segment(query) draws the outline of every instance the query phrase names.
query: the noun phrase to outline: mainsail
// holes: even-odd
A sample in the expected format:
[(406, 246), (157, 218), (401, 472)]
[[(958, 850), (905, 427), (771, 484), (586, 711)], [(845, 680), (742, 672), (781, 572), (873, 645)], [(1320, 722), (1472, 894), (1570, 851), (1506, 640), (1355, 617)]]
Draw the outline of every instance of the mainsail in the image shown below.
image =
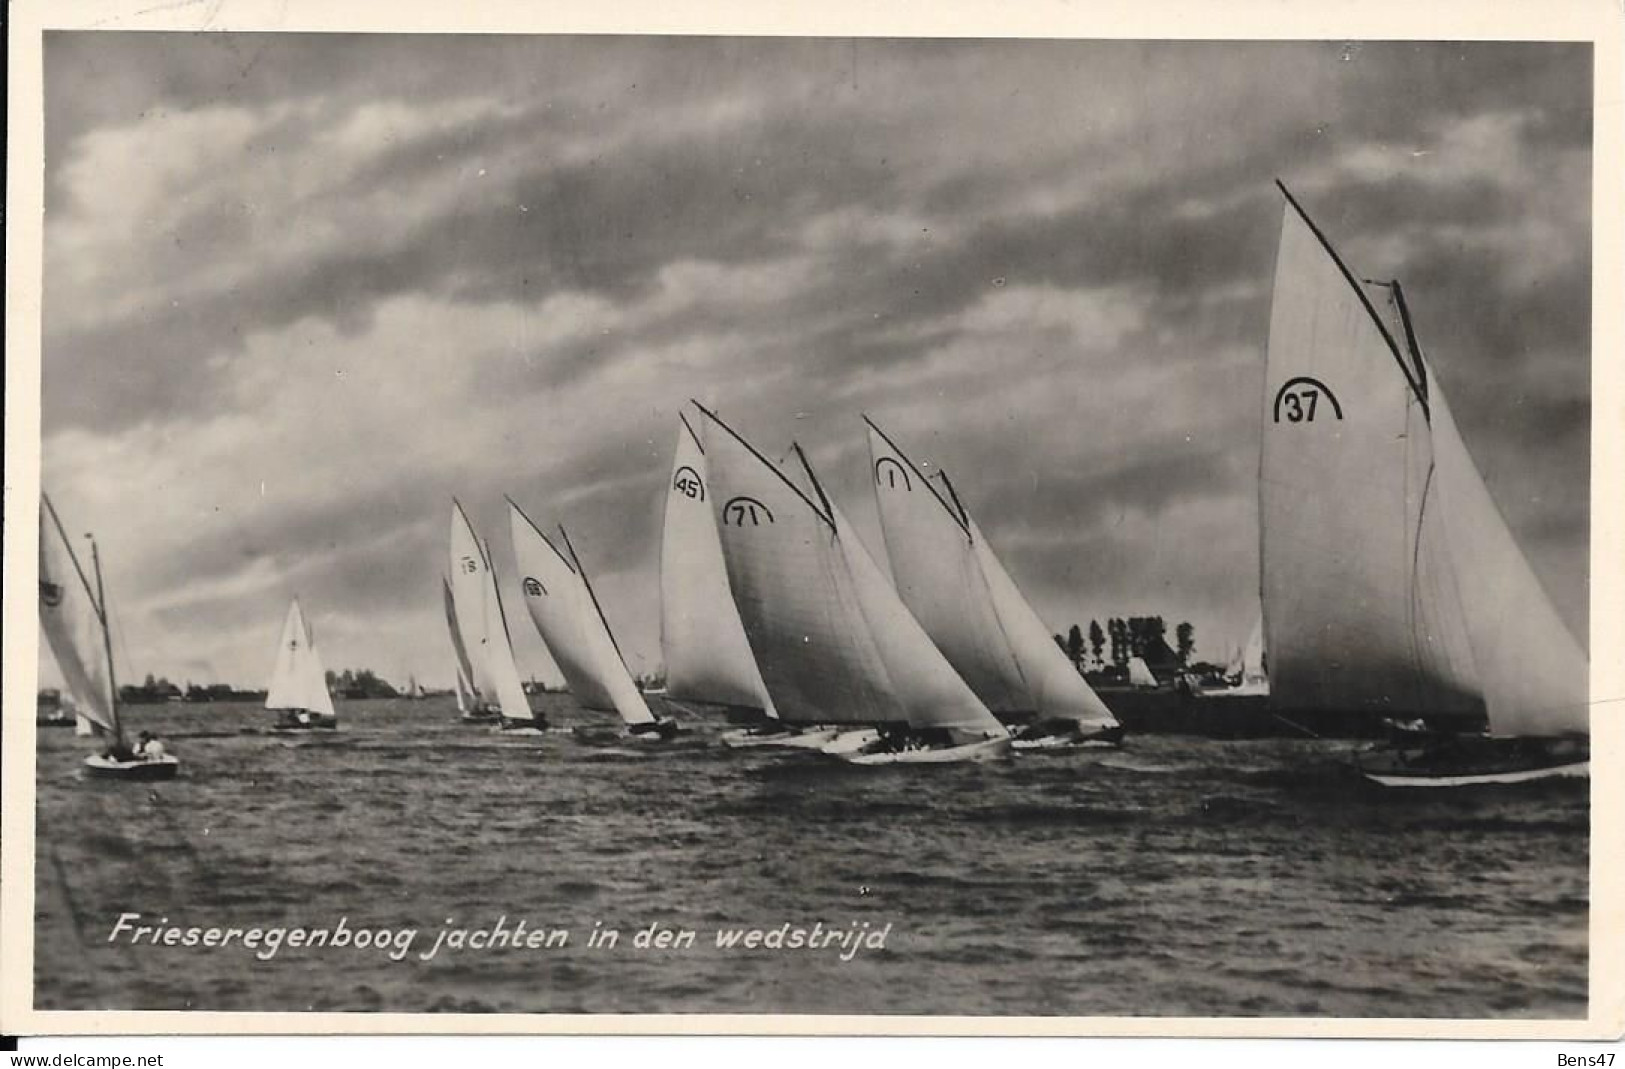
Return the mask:
[(65, 684), (77, 704), (78, 715), (111, 735), (116, 745), (122, 743), (110, 646), (107, 638), (105, 606), (92, 586), (48, 497), (42, 494), (39, 521), (39, 590), (40, 622)]
[(679, 413), (680, 423), (664, 514), (661, 550), (661, 643), (666, 675), (666, 693), (674, 699), (763, 710), (773, 716), (772, 705), (733, 602), (710, 494), (711, 483), (704, 446), (692, 425)]
[(583, 568), (565, 536), (566, 557), (510, 499), (510, 518), (515, 556), (522, 575), (522, 591), (532, 620), (564, 676), (573, 697), (584, 708), (617, 712), (629, 726), (656, 722), (615, 643)]
[(304, 710), (328, 716), (334, 716), (334, 709), (326, 680), (325, 671), (297, 598), (291, 602), (285, 621), (265, 703), (267, 710)]
[(1130, 684), (1137, 687), (1153, 688), (1158, 686), (1158, 682), (1147, 664), (1141, 656), (1131, 657), (1127, 665), (1127, 677)]
[(1358, 282), (1288, 193), (1277, 261), (1265, 383), (1260, 492), (1262, 584), (1272, 697), (1278, 707), (1410, 716), (1487, 717), (1494, 733), (1544, 735), (1586, 731), (1586, 662), (1508, 531), (1456, 429), (1442, 390), (1422, 356), (1398, 285)]
[(1008, 719), (1027, 719), (1038, 713), (998, 613), (967, 518), (876, 425), (866, 419), (873, 484), (885, 547), (898, 595), (954, 668), (992, 713)]
[(511, 641), (491, 562), (461, 505), (454, 501), (450, 545), (452, 572), (452, 631), (455, 645), (460, 636), (471, 675), (472, 691), (481, 703), (495, 702), (506, 719), (522, 721), (534, 719), (515, 664)]
[(942, 471), (929, 479), (875, 423), (868, 420), (871, 470), (886, 547), (899, 595), (950, 663), (990, 711), (1007, 720), (1046, 719), (1074, 721), (1085, 727), (1115, 726), (1115, 718), (1054, 643), (1047, 628), (997, 558)]
[(1225, 676), (1233, 685), (1226, 693), (1237, 694), (1243, 693), (1265, 695), (1269, 694), (1269, 682), (1265, 664), (1265, 656), (1263, 632), (1263, 619), (1261, 615), (1256, 621), (1245, 644), (1239, 648), (1226, 669)]
[(508, 721), (535, 721), (535, 716), (523, 687), (512, 648), (511, 636), (499, 590), (496, 573), (488, 549), (484, 548), (486, 666), (503, 718)]
[(713, 502), (732, 594), (763, 679), (780, 718), (795, 723), (908, 724), (917, 727), (957, 727), (990, 734), (1003, 732), (996, 720), (952, 670), (892, 590), (875, 563), (829, 503), (799, 450), (795, 450), (808, 490), (803, 490), (709, 411), (700, 409), (708, 421), (706, 439)]
[(446, 577), (442, 576), (443, 603), (450, 637), (455, 657), (455, 686), (459, 709), (465, 713), (477, 706), (478, 702), (474, 693), (473, 670), (459, 623), (451, 583)]

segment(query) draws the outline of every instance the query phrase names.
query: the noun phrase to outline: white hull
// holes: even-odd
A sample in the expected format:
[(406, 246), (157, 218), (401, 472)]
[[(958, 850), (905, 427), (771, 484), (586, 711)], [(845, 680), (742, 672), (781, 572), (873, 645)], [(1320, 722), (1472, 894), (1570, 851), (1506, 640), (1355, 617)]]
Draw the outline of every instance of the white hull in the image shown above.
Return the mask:
[(827, 743), (819, 747), (820, 752), (831, 755), (842, 756), (855, 752), (878, 741), (880, 736), (878, 730), (869, 728), (837, 732)]
[(814, 729), (766, 734), (752, 733), (747, 729), (725, 733), (721, 738), (723, 745), (733, 749), (768, 748), (801, 749), (819, 749), (831, 742), (836, 736), (834, 729)]
[(1122, 748), (1116, 741), (1105, 739), (1091, 739), (1079, 740), (1070, 736), (1051, 735), (1033, 739), (1012, 739), (1012, 749), (1024, 751), (1031, 750), (1073, 750), (1084, 749), (1115, 750)]
[(1013, 740), (1006, 738), (993, 738), (970, 744), (947, 747), (932, 747), (896, 752), (842, 752), (837, 755), (853, 764), (865, 765), (962, 763), (1002, 759), (1010, 755)]
[(1448, 774), (1396, 774), (1365, 771), (1364, 775), (1368, 780), (1386, 787), (1411, 788), (1444, 788), (1485, 785), (1508, 785), (1553, 778), (1589, 778), (1589, 760), (1567, 764), (1540, 768), (1452, 775)]

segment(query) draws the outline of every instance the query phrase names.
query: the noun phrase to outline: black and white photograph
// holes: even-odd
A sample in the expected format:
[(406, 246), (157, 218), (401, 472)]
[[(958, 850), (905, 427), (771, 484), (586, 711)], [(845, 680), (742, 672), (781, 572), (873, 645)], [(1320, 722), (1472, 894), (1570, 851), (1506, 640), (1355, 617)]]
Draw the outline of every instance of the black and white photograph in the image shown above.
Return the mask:
[(1612, 708), (1594, 687), (1594, 586), (1597, 258), (1598, 126), (1620, 117), (1591, 39), (947, 35), (121, 28), (47, 28), (42, 37), (37, 353), (8, 345), (8, 382), (36, 355), (37, 426), (7, 424), (38, 467), (6, 482), (8, 620), (7, 695), (8, 849), (27, 879), (5, 899), (30, 1013), (177, 1011), (167, 1030), (220, 1011), (304, 1015), (522, 1016), (522, 1028), (601, 1015), (840, 1016), (871, 1033), (900, 1018), (1315, 1022), (1596, 1022), (1595, 854), (1590, 731)]

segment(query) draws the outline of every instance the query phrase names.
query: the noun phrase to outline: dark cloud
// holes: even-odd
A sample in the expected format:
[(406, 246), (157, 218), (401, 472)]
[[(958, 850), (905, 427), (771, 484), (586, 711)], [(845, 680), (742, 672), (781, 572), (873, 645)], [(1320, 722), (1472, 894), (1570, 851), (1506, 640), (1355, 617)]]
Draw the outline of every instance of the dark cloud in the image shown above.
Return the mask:
[[(221, 414), (246, 416), (243, 439), (196, 458), (198, 486), (131, 491), (204, 509), (226, 466), (289, 467), (319, 492), (193, 526), (185, 550), (151, 545), (139, 589), (156, 599), (195, 583), (198, 597), (161, 615), (178, 632), (275, 625), (288, 586), (320, 592), (344, 613), (426, 622), (451, 493), (463, 494), (504, 557), (507, 491), (541, 524), (566, 523), (593, 572), (621, 579), (631, 646), (652, 650), (655, 541), (676, 403), (693, 394), (721, 403), (776, 449), (794, 433), (831, 458), (831, 491), (855, 496), (856, 407), (931, 431), (918, 448), (941, 456), (1016, 575), (1038, 602), (1242, 616), (1253, 584), (1257, 385), (1281, 207), (1272, 179), (1284, 177), (1358, 272), (1403, 279), (1427, 350), (1485, 478), (1572, 622), (1583, 616), (1588, 518), (1591, 65), (1588, 45), (1519, 43), (1081, 42), (52, 33), (46, 44), (47, 238), (43, 412), (50, 466), (53, 435), (117, 443), (160, 425), (178, 445)], [(290, 423), (319, 401), (342, 400), (337, 418)], [(404, 345), (395, 309), (405, 302), (421, 337)], [(364, 381), (341, 381), (343, 360), (365, 364)], [(447, 456), (407, 446), (443, 436)]]

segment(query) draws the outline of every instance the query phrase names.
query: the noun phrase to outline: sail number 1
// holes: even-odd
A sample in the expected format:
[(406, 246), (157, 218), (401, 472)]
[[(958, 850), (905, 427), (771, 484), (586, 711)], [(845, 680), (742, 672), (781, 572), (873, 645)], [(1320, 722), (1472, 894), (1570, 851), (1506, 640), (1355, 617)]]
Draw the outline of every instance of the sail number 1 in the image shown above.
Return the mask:
[[(1283, 418), (1290, 423), (1312, 422), (1329, 412), (1336, 420), (1344, 419), (1340, 404), (1330, 389), (1323, 383), (1313, 378), (1301, 376), (1292, 378), (1282, 385), (1275, 397), (1273, 407), (1273, 421), (1279, 423)], [(1322, 398), (1326, 401), (1323, 407)]]

